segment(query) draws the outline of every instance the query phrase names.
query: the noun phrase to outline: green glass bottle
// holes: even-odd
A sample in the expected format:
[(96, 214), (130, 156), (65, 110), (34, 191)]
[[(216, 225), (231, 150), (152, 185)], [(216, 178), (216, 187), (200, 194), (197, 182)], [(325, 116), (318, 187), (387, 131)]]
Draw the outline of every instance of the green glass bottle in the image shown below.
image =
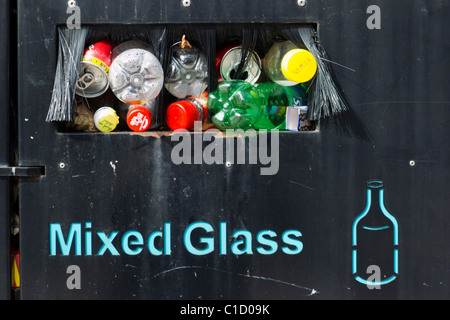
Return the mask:
[(286, 111), (288, 106), (294, 106), (298, 107), (306, 105), (306, 93), (302, 86), (298, 85), (294, 86), (282, 86), (272, 82), (268, 82), (266, 83), (261, 83), (256, 85), (256, 89), (258, 92), (262, 101), (261, 113), (260, 113), (259, 118), (253, 126), (256, 129), (266, 129), (268, 130), (273, 129), (284, 130), (285, 128)]
[(253, 126), (259, 118), (259, 115), (261, 111), (261, 101), (260, 96), (253, 85), (248, 82), (240, 80), (233, 80), (221, 83), (216, 91), (210, 93), (208, 97), (208, 112), (211, 112), (212, 116), (212, 121), (217, 128), (221, 130), (234, 129), (238, 129), (247, 130), (253, 127)]
[(286, 108), (289, 106), (305, 106), (307, 99), (305, 91), (300, 85), (289, 87), (282, 86), (275, 83), (270, 82), (253, 85), (244, 81), (237, 80), (221, 82), (216, 91), (210, 93), (208, 100), (208, 110), (212, 115), (212, 121), (219, 130), (236, 129), (265, 129), (269, 130), (273, 129), (284, 130), (285, 126)]

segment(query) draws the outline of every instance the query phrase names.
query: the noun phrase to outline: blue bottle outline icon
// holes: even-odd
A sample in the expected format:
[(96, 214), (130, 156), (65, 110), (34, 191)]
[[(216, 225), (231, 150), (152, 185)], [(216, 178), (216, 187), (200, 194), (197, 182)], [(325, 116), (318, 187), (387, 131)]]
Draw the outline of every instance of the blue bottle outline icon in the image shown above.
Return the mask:
[[(352, 228), (352, 273), (356, 280), (361, 283), (370, 286), (378, 286), (385, 285), (394, 281), (398, 275), (398, 247), (399, 243), (398, 234), (398, 224), (396, 218), (391, 215), (384, 206), (384, 196), (383, 181), (379, 180), (369, 180), (367, 183), (367, 197), (366, 206), (363, 212), (354, 220)], [(358, 260), (359, 256), (358, 241), (358, 230), (375, 234), (381, 231), (386, 232), (390, 232), (392, 228), (392, 235), (393, 243), (389, 246), (394, 249), (392, 253), (386, 252), (386, 254), (392, 254), (393, 256), (392, 266), (393, 266), (392, 274), (384, 280), (376, 281), (370, 281), (362, 278), (357, 272), (364, 272), (364, 270), (358, 270)], [(366, 225), (365, 221), (371, 211), (374, 211), (380, 209), (385, 221), (390, 221), (390, 224), (372, 225)], [(378, 199), (378, 203), (374, 203)]]

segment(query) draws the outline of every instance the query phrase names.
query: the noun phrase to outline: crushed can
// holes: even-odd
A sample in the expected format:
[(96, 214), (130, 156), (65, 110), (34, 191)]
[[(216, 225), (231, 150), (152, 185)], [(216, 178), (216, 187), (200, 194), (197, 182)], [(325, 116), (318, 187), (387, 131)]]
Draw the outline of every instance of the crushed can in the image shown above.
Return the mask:
[(111, 63), (112, 48), (110, 43), (106, 41), (101, 41), (91, 45), (85, 50), (79, 73), (79, 78), (76, 84), (76, 92), (80, 97), (93, 98), (98, 97), (105, 93), (109, 87), (109, 74)]
[(142, 41), (132, 40), (123, 43), (114, 48), (112, 54), (112, 62), (109, 75), (111, 89), (118, 99), (125, 103), (135, 105), (143, 105), (156, 98), (161, 91), (164, 83), (164, 75), (162, 66), (158, 59), (153, 52), (153, 48), (148, 44)]
[(216, 65), (219, 83), (224, 81), (237, 80), (243, 80), (252, 84), (255, 84), (259, 79), (261, 75), (262, 71), (262, 64), (261, 59), (255, 51), (251, 51), (249, 54), (249, 60), (243, 73), (242, 79), (236, 79), (238, 68), (241, 62), (242, 58), (242, 46), (238, 46), (230, 45), (232, 46), (227, 46), (218, 51), (216, 58)]

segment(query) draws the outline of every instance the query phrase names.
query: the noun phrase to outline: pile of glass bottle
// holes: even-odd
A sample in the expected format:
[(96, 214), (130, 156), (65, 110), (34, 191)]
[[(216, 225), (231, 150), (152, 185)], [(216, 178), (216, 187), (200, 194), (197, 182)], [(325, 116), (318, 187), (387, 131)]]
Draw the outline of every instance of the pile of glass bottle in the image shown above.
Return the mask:
[[(82, 98), (74, 109), (75, 121), (71, 126), (83, 131), (95, 131), (108, 132), (126, 130), (141, 132), (155, 130), (193, 130), (197, 121), (208, 127), (213, 126), (221, 130), (236, 129), (286, 129), (286, 116), (290, 108), (294, 110), (305, 120), (308, 87), (317, 72), (317, 63), (312, 54), (305, 49), (296, 47), (293, 42), (284, 40), (273, 44), (263, 59), (253, 50), (243, 59), (243, 48), (238, 45), (227, 46), (217, 51), (216, 63), (218, 79), (218, 86), (214, 91), (208, 92), (209, 65), (205, 53), (191, 44), (184, 37), (171, 47), (168, 68), (164, 70), (153, 49), (148, 43), (135, 40), (125, 42), (113, 48), (107, 41), (101, 41), (90, 45), (85, 51), (77, 85), (77, 95)], [(164, 107), (156, 101), (163, 89), (167, 91), (176, 101)], [(303, 121), (302, 127), (297, 130), (315, 130), (313, 122)], [(165, 117), (161, 120), (161, 115), (164, 110)]]

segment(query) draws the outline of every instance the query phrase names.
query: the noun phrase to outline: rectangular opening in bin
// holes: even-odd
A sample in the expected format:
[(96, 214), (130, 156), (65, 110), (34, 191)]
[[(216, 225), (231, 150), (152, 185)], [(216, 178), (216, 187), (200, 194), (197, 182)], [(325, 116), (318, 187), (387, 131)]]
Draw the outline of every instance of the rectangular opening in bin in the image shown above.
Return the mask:
[[(291, 80), (286, 79), (287, 70), (277, 70), (271, 65), (286, 64), (278, 68), (293, 69), (279, 57), (293, 50), (300, 52), (294, 59), (301, 59), (303, 54), (310, 53), (296, 29), (306, 26), (316, 31), (317, 26), (313, 24), (243, 24), (203, 24), (113, 25), (97, 25), (85, 26), (80, 30), (67, 30), (64, 26), (58, 27), (59, 43), (58, 67), (56, 73), (53, 95), (47, 118), (47, 122), (54, 122), (59, 133), (146, 133), (150, 135), (166, 135), (178, 129), (191, 131), (198, 130), (200, 121), (202, 131), (215, 127), (224, 132), (228, 129), (257, 129), (305, 132), (319, 132), (319, 119), (309, 120), (308, 100), (317, 69), (310, 71), (310, 79), (294, 82), (296, 73), (289, 74)], [(150, 117), (145, 114), (145, 109), (149, 110)], [(269, 65), (268, 60), (276, 62)]]

